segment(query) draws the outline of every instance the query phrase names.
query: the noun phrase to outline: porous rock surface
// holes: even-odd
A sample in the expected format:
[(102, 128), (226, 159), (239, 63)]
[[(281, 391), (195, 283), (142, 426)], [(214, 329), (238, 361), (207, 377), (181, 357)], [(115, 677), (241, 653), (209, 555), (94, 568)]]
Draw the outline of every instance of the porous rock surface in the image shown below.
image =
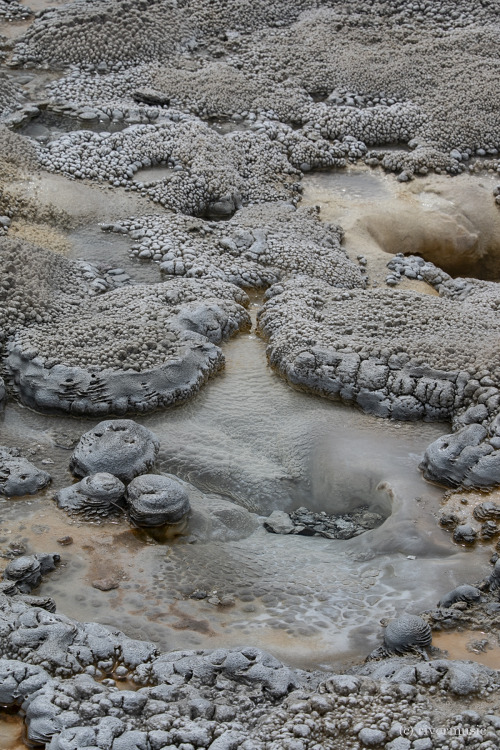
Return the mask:
[(89, 300), (88, 304), (62, 315), (48, 313), (36, 324), (19, 330), (8, 344), (6, 366), (16, 392), (23, 403), (39, 410), (58, 411), (99, 416), (145, 411), (187, 399), (211, 376), (224, 365), (223, 355), (217, 344), (249, 324), (248, 315), (242, 305), (247, 303), (246, 295), (236, 287), (222, 282), (203, 283), (193, 279), (175, 280), (154, 286), (140, 285), (118, 289)]
[(440, 298), (413, 292), (357, 289), (342, 291), (304, 277), (274, 285), (267, 293), (267, 301), (259, 316), (259, 329), (269, 341), (268, 356), (270, 364), (292, 384), (326, 396), (357, 404), (370, 414), (397, 419), (454, 420), (458, 432), (439, 439), (429, 447), (423, 462), (424, 476), (447, 483), (482, 487), (500, 483), (500, 457), (496, 423), (500, 396), (497, 386), (500, 374), (497, 350), (500, 333), (500, 321), (497, 311), (498, 285), (486, 282), (472, 283), (470, 295), (464, 295), (461, 280), (455, 283), (456, 293)]
[[(493, 708), (499, 685), (497, 672), (479, 664), (436, 659), (426, 662), (409, 657), (370, 662), (356, 669), (356, 674), (324, 675), (289, 669), (272, 656), (255, 648), (178, 651), (160, 654), (153, 644), (134, 640), (95, 623), (81, 623), (64, 616), (30, 606), (20, 598), (0, 595), (0, 615), (3, 636), (0, 645), (1, 700), (5, 706), (21, 700), (29, 739), (54, 750), (70, 747), (111, 749), (144, 748), (155, 750), (178, 748), (184, 743), (198, 748), (234, 748), (268, 750), (287, 748), (324, 748), (385, 746), (409, 732), (417, 739), (428, 737), (436, 720), (451, 733), (455, 727), (470, 727), (476, 742), (499, 742), (499, 719)], [(117, 690), (115, 680), (127, 678), (136, 682), (136, 690)]]
[(333, 285), (348, 288), (365, 285), (359, 267), (350, 261), (341, 245), (343, 233), (340, 227), (321, 221), (314, 209), (295, 208), (286, 202), (267, 205), (253, 205), (241, 209), (227, 222), (206, 221), (177, 214), (164, 216), (155, 215), (139, 217), (109, 225), (103, 225), (101, 229), (128, 235), (135, 242), (131, 253), (138, 258), (158, 261), (160, 271), (167, 275), (221, 279), (245, 287), (267, 287), (284, 277), (301, 272), (322, 279)]
[(11, 497), (35, 494), (45, 488), (51, 482), (51, 477), (49, 473), (38, 468), (24, 457), (15, 449), (4, 446), (0, 446), (0, 495)]
[[(36, 160), (47, 170), (135, 191), (174, 211), (225, 220), (247, 203), (298, 202), (302, 173), (361, 159), (407, 180), (430, 172), (454, 174), (467, 170), (499, 170), (498, 13), (494, 0), (443, 0), (439, 2), (266, 0), (139, 0), (78, 0), (41, 13), (15, 46), (11, 65), (72, 65), (48, 88), (48, 108), (75, 124), (132, 126), (118, 133), (72, 132), (36, 149)], [(370, 412), (399, 419), (452, 419), (456, 432), (431, 446), (423, 463), (427, 477), (445, 482), (487, 486), (498, 481), (498, 302), (493, 286), (446, 285), (435, 300), (404, 292), (365, 291), (363, 278), (339, 256), (337, 238), (329, 246), (299, 211), (310, 235), (312, 255), (304, 261), (300, 232), (256, 234), (275, 220), (256, 217), (250, 227), (197, 225), (218, 239), (219, 259), (211, 242), (188, 242), (183, 216), (156, 224), (139, 217), (137, 229), (160, 234), (159, 248), (142, 242), (140, 252), (162, 262), (166, 275), (204, 277), (172, 280), (160, 287), (112, 291), (97, 271), (18, 243), (0, 246), (2, 269), (0, 340), (8, 386), (32, 407), (95, 415), (146, 410), (188, 398), (223, 362), (218, 342), (248, 323), (244, 296), (226, 281), (252, 287), (274, 284), (260, 324), (270, 341), (270, 361), (294, 384), (355, 403)], [(473, 663), (435, 659), (426, 663), (408, 656), (368, 663), (354, 674), (321, 677), (292, 670), (255, 648), (159, 654), (154, 645), (130, 640), (121, 633), (45, 611), (26, 598), (0, 595), (0, 704), (23, 703), (29, 739), (55, 750), (82, 748), (121, 750), (210, 747), (214, 750), (351, 750), (376, 746), (391, 750), (455, 749), (464, 735), (469, 745), (495, 749), (500, 742), (497, 672)], [(25, 106), (15, 79), (4, 78), (0, 104), (11, 125), (24, 122), (39, 111)], [(33, 158), (17, 159), (20, 140), (0, 128), (0, 175), (10, 177)], [(7, 233), (11, 217), (27, 209), (6, 191), (0, 196), (1, 234)], [(29, 15), (18, 3), (0, 2), (0, 14), (12, 21)], [(168, 177), (141, 183), (140, 169), (154, 166), (170, 168)], [(435, 622), (458, 622), (460, 599), (436, 615)], [(154, 257), (172, 229), (185, 244)], [(118, 692), (109, 678), (132, 678), (143, 688)], [(225, 135), (200, 119), (210, 117), (230, 119)], [(495, 597), (500, 579), (496, 564), (486, 585)], [(491, 624), (498, 620), (498, 602), (489, 601)], [(293, 280), (296, 265), (309, 276)], [(405, 143), (409, 150), (387, 148)]]
[(19, 21), (28, 18), (32, 13), (29, 7), (20, 3), (15, 0), (1, 0), (0, 5), (0, 17), (6, 21)]
[(0, 237), (0, 263), (3, 271), (0, 287), (0, 348), (19, 328), (37, 323), (51, 323), (57, 313), (68, 313), (78, 307), (85, 298), (103, 292), (107, 287), (96, 268), (85, 262), (73, 261), (24, 241), (6, 237)]
[(133, 184), (132, 178), (139, 168), (169, 161), (183, 168), (144, 190), (146, 195), (171, 210), (197, 215), (205, 214), (223, 218), (231, 215), (245, 201), (267, 201), (299, 199), (295, 186), (301, 174), (289, 161), (285, 144), (264, 134), (233, 133), (226, 137), (219, 135), (202, 122), (182, 115), (182, 122), (166, 121), (156, 125), (132, 125), (118, 133), (93, 133), (89, 131), (79, 131), (65, 135), (49, 144), (40, 154), (40, 163), (49, 171), (60, 171), (68, 176), (105, 180), (116, 186)]
[(52, 97), (56, 105), (84, 106), (95, 115), (96, 110), (111, 119), (133, 113), (136, 123), (156, 119), (165, 105), (175, 106), (205, 117), (233, 117), (252, 123), (261, 115), (302, 125), (307, 137), (341, 141), (350, 136), (369, 146), (405, 142), (416, 150), (407, 156), (390, 152), (368, 155), (390, 171), (405, 172), (406, 179), (429, 170), (459, 172), (476, 155), (498, 165), (498, 118), (494, 104), (498, 88), (498, 28), (494, 2), (407, 3), (396, 0), (315, 3), (311, 0), (251, 5), (237, 0), (205, 6), (197, 0), (173, 4), (158, 1), (138, 6), (120, 2), (92, 2), (92, 14), (82, 1), (44, 12), (15, 46), (13, 63), (68, 63), (76, 65), (69, 75), (53, 84)]
[(94, 428), (84, 434), (75, 448), (70, 461), (70, 469), (77, 476), (99, 475), (99, 482), (101, 479), (100, 472), (105, 472), (124, 482), (129, 482), (139, 475), (145, 473), (153, 466), (159, 451), (159, 441), (151, 431), (132, 420), (123, 419), (121, 420), (108, 420), (101, 422)]

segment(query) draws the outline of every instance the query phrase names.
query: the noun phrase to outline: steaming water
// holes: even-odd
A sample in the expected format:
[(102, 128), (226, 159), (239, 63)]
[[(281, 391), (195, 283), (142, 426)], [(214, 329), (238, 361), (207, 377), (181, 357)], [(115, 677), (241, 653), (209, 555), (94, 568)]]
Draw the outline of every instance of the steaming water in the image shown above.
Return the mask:
[[(0, 421), (0, 443), (18, 447), (53, 476), (52, 488), (34, 497), (0, 501), (0, 553), (6, 553), (11, 542), (23, 542), (29, 551), (60, 552), (63, 562), (36, 593), (55, 596), (59, 611), (82, 620), (94, 620), (122, 629), (131, 636), (155, 640), (163, 649), (252, 644), (268, 649), (291, 664), (335, 669), (364, 657), (380, 640), (379, 619), (432, 607), (443, 594), (460, 583), (478, 581), (488, 568), (488, 551), (469, 551), (453, 545), (436, 523), (442, 491), (422, 480), (417, 465), (426, 446), (448, 429), (448, 425), (391, 423), (290, 388), (266, 366), (264, 343), (251, 331), (223, 345), (227, 368), (188, 404), (137, 418), (158, 434), (162, 444), (157, 470), (175, 473), (195, 486), (196, 508), (212, 506), (214, 492), (235, 505), (225, 533), (205, 537), (199, 511), (184, 537), (161, 545), (131, 529), (125, 520), (96, 524), (70, 519), (51, 499), (54, 492), (73, 481), (68, 469), (72, 445), (99, 420), (42, 416), (11, 402)], [(43, 173), (30, 182), (31, 197), (44, 205), (57, 204), (72, 216), (79, 227), (70, 233), (71, 256), (126, 269), (135, 281), (156, 282), (159, 277), (154, 264), (129, 258), (129, 239), (100, 231), (98, 223), (160, 210), (134, 193), (105, 189)], [(322, 217), (345, 225), (347, 250), (366, 254), (371, 281), (385, 277), (387, 256), (370, 236), (365, 219), (393, 199), (395, 179), (361, 170), (308, 176), (304, 181), (304, 204), (322, 204)], [(364, 503), (389, 517), (379, 528), (347, 541), (267, 534), (261, 519), (275, 509), (289, 510), (304, 505), (316, 511), (341, 512)], [(103, 593), (91, 584), (104, 578), (111, 578), (119, 587)], [(205, 599), (189, 598), (196, 589), (208, 593)], [(62, 547), (57, 540), (69, 535), (74, 543)], [(256, 297), (251, 304), (254, 316), (260, 301)], [(240, 518), (254, 519), (253, 527)]]
[[(238, 336), (224, 347), (227, 363), (226, 371), (207, 385), (192, 403), (137, 419), (157, 433), (161, 441), (160, 470), (177, 473), (204, 492), (219, 493), (259, 515), (300, 505), (333, 511), (361, 502), (392, 509), (392, 513), (381, 527), (349, 541), (271, 535), (261, 527), (249, 536), (236, 541), (174, 542), (162, 546), (130, 530), (125, 521), (97, 525), (71, 520), (53, 505), (50, 491), (33, 498), (0, 502), (0, 550), (11, 541), (24, 541), (30, 551), (59, 551), (64, 566), (47, 578), (39, 594), (55, 596), (60, 611), (80, 619), (93, 620), (121, 628), (131, 636), (156, 640), (163, 648), (253, 644), (266, 648), (292, 664), (334, 668), (365, 656), (377, 643), (381, 631), (379, 619), (406, 611), (415, 612), (435, 604), (442, 594), (459, 583), (483, 577), (487, 555), (450, 546), (449, 536), (435, 522), (441, 491), (423, 481), (416, 466), (426, 445), (447, 429), (445, 425), (390, 423), (292, 389), (266, 367), (264, 343), (252, 333)], [(97, 421), (42, 416), (15, 405), (8, 405), (2, 427), (2, 442), (35, 452), (34, 462), (54, 461), (44, 466), (53, 474), (54, 490), (71, 482), (67, 468), (71, 443)], [(92, 588), (91, 581), (114, 577), (120, 587), (107, 593)], [(188, 598), (198, 588), (210, 595), (202, 601)], [(61, 548), (56, 539), (70, 534), (74, 544)]]

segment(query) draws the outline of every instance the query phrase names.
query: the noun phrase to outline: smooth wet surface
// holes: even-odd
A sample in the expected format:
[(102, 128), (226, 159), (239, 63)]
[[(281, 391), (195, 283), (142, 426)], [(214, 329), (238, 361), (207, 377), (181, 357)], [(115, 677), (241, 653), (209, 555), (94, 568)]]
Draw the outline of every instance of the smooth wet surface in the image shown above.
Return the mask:
[[(383, 284), (388, 273), (386, 266), (392, 255), (401, 252), (405, 254), (418, 254), (442, 268), (453, 276), (461, 275), (494, 280), (500, 278), (500, 212), (494, 200), (493, 191), (499, 180), (498, 174), (485, 172), (475, 175), (465, 173), (455, 177), (445, 176), (419, 177), (408, 183), (399, 183), (394, 175), (358, 165), (343, 171), (327, 171), (305, 175), (302, 181), (303, 190), (302, 205), (320, 205), (322, 219), (340, 223), (345, 231), (344, 247), (353, 259), (360, 253), (368, 259), (367, 269), (370, 281), (378, 285)], [(431, 287), (423, 282), (403, 279), (398, 288), (434, 293)]]

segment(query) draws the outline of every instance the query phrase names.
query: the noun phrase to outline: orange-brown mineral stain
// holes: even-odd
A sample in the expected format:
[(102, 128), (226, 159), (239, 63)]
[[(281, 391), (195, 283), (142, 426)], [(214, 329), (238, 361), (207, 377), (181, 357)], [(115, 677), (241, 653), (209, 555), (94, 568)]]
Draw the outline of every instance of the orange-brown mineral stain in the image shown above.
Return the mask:
[(482, 664), (494, 669), (500, 669), (500, 646), (495, 638), (481, 631), (465, 630), (467, 631), (457, 631), (451, 632), (441, 631), (433, 633), (432, 645), (442, 650), (447, 652), (449, 658), (453, 660), (471, 660)]

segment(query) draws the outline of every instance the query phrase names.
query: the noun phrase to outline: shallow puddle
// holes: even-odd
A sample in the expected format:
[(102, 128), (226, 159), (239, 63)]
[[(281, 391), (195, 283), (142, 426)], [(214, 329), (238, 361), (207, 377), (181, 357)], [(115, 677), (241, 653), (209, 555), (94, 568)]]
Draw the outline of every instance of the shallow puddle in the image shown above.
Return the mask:
[(111, 232), (103, 232), (98, 223), (93, 223), (72, 231), (69, 236), (70, 248), (68, 255), (74, 259), (82, 259), (100, 267), (104, 265), (110, 268), (121, 268), (128, 273), (133, 281), (139, 283), (157, 283), (163, 281), (158, 271), (158, 265), (149, 260), (142, 261), (130, 255), (130, 249), (133, 243), (128, 236)]
[(154, 167), (144, 168), (137, 171), (134, 176), (134, 182), (140, 182), (145, 183), (156, 182), (170, 177), (177, 173), (173, 168), (159, 165)]
[(11, 714), (0, 709), (0, 746), (1, 750), (25, 750), (28, 746), (23, 742), (24, 724), (23, 719), (17, 715)]
[(112, 122), (103, 123), (97, 117), (93, 120), (86, 120), (75, 117), (69, 117), (66, 115), (61, 115), (48, 111), (42, 111), (40, 115), (26, 123), (20, 130), (22, 134), (45, 143), (58, 139), (62, 134), (70, 132), (86, 130), (93, 132), (117, 132), (123, 130), (127, 125), (123, 122), (120, 123)]
[(490, 634), (479, 631), (462, 631), (454, 632), (438, 631), (433, 634), (432, 645), (447, 653), (447, 658), (454, 660), (471, 660), (485, 665), (492, 669), (500, 669), (500, 646), (496, 638)]

